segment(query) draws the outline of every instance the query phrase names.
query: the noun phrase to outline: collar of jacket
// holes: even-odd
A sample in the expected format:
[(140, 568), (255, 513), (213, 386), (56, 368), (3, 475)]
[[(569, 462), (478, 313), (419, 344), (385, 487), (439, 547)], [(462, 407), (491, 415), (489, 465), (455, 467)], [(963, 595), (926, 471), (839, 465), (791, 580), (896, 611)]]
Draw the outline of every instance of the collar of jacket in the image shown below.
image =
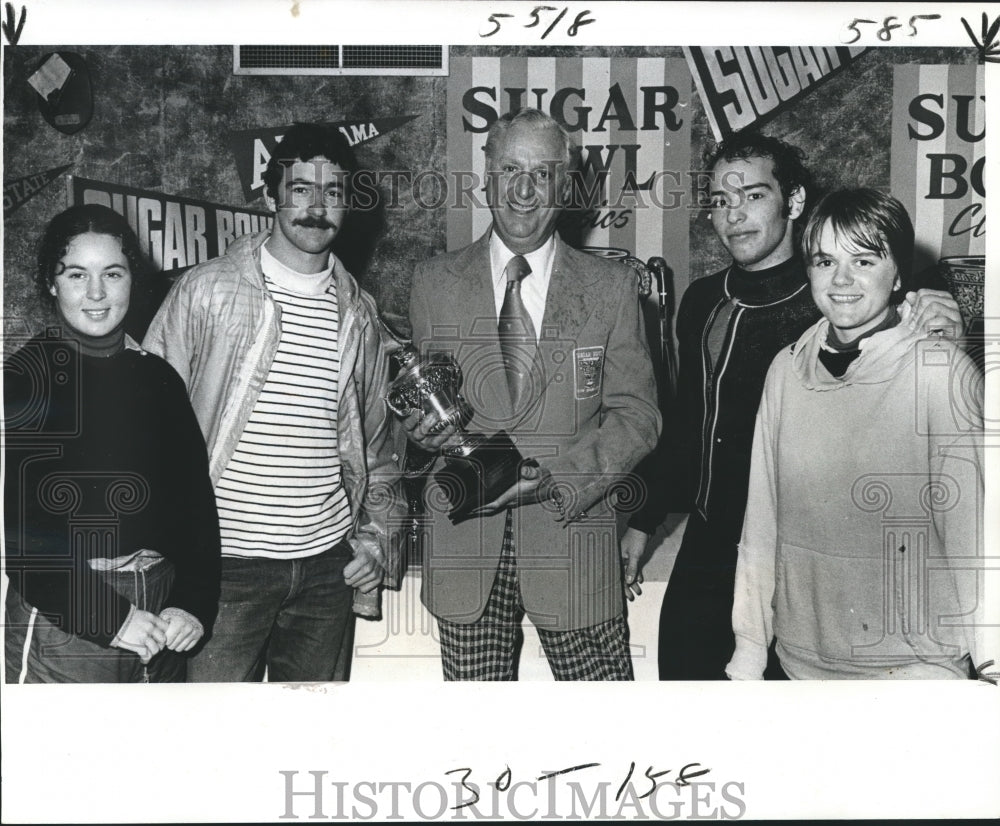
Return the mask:
[[(563, 241), (557, 232), (551, 273), (538, 345), (541, 364), (557, 364), (555, 351), (565, 347), (567, 342), (580, 340), (581, 332), (594, 314), (616, 312), (617, 305), (608, 303), (606, 276), (610, 269), (618, 266), (627, 271), (626, 265), (607, 261), (574, 249)], [(500, 359), (489, 245), (492, 226), (485, 234), (451, 258), (447, 266), (447, 278), (441, 281), (442, 291), (463, 308), (465, 316), (474, 320), (467, 333), (490, 347), (488, 358)], [(502, 373), (492, 373), (484, 380), (483, 393), (495, 402), (508, 430), (517, 426), (506, 382)], [(538, 392), (540, 396), (559, 371), (549, 369), (542, 379)], [(521, 419), (526, 418), (535, 409), (528, 405)]]
[[(485, 272), (492, 273), (489, 245), (493, 229), (492, 224), (484, 235), (459, 252), (449, 264), (449, 268), (459, 279), (467, 280), (469, 272)], [(556, 231), (554, 235), (555, 247), (553, 253), (552, 271), (549, 288), (551, 293), (557, 271), (564, 271), (571, 267), (573, 255), (588, 255), (568, 245)], [(593, 269), (572, 273), (573, 284), (578, 287), (588, 286), (601, 281), (601, 272)], [(489, 282), (492, 289), (492, 274)]]
[[(263, 231), (238, 237), (228, 247), (226, 253), (236, 259), (241, 277), (260, 290), (266, 290), (260, 259), (260, 249), (270, 236), (271, 231)], [(330, 255), (333, 261), (333, 274), (338, 303), (354, 305), (360, 301), (360, 289), (356, 281), (336, 255), (332, 251)]]
[(785, 261), (763, 270), (749, 272), (734, 264), (727, 271), (724, 280), (724, 289), (727, 298), (735, 299), (742, 305), (750, 307), (770, 305), (792, 297), (808, 287), (805, 269), (797, 255)]

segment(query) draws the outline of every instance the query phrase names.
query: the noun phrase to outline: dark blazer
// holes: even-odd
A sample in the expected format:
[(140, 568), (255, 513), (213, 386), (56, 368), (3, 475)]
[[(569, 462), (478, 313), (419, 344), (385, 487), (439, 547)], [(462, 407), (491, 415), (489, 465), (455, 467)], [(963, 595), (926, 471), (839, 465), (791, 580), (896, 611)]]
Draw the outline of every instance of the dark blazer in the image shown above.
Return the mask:
[[(515, 508), (513, 525), (519, 584), (527, 614), (538, 628), (566, 630), (592, 626), (622, 613), (621, 567), (615, 513), (608, 503), (617, 490), (631, 503), (637, 494), (628, 473), (654, 447), (661, 427), (651, 360), (640, 317), (635, 275), (629, 267), (576, 251), (558, 239), (539, 342), (536, 379), (528, 402), (514, 411), (504, 372), (498, 337), (487, 234), (466, 248), (436, 257), (415, 267), (410, 300), (410, 317), (415, 345), (423, 352), (446, 351), (455, 354), (464, 374), (462, 391), (476, 413), (466, 430), (488, 433), (503, 429), (512, 435), (522, 453), (549, 469), (570, 505), (570, 512), (587, 514), (566, 528), (555, 521), (551, 502)], [(439, 490), (432, 482), (425, 494), (431, 524), (424, 547), (422, 599), (433, 615), (460, 623), (474, 622), (482, 613), (496, 574), (505, 524), (505, 513), (451, 525)]]

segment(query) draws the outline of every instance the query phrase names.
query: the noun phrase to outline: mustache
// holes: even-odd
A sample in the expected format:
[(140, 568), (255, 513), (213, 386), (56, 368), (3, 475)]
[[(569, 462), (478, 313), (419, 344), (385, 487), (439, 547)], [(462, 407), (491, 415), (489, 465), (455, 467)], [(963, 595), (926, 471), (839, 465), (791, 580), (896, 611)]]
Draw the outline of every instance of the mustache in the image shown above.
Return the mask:
[(321, 229), (337, 229), (336, 225), (324, 218), (308, 216), (302, 218), (294, 219), (292, 223), (299, 226)]

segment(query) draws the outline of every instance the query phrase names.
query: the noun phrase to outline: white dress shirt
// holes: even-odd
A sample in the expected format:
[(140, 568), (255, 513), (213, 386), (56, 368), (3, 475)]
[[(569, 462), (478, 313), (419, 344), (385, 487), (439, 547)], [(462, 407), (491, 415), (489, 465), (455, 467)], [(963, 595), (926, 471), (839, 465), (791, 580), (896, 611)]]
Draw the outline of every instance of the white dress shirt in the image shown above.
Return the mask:
[[(531, 269), (531, 273), (522, 280), (521, 286), (522, 299), (533, 323), (537, 340), (541, 333), (548, 287), (550, 282), (556, 242), (554, 233), (542, 246), (532, 252), (523, 255)], [(494, 231), (490, 239), (490, 253), (496, 314), (498, 321), (507, 288), (506, 269), (508, 262), (515, 256)]]

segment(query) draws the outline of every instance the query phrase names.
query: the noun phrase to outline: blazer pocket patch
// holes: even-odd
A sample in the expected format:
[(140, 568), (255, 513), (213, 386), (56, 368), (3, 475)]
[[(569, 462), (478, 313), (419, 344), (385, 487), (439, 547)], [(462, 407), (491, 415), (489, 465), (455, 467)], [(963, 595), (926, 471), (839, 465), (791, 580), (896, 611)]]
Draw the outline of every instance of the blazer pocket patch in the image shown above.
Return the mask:
[(601, 390), (604, 356), (604, 346), (595, 346), (574, 349), (574, 384), (576, 401), (591, 398), (600, 394)]

